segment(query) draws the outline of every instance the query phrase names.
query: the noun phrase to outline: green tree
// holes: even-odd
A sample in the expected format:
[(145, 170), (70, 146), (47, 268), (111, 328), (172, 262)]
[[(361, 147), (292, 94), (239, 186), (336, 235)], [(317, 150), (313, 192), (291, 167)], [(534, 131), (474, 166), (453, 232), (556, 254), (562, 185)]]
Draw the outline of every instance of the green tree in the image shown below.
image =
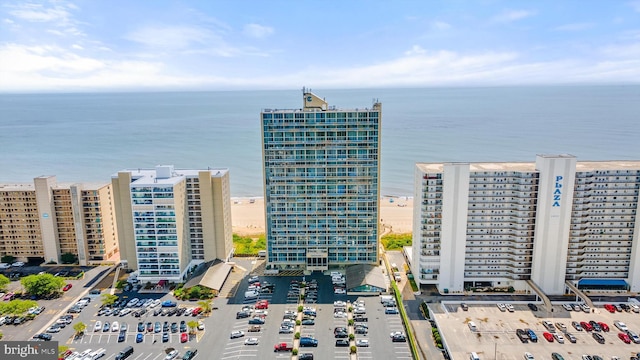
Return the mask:
[(189, 332), (192, 334), (194, 334), (196, 329), (198, 325), (198, 322), (194, 320), (190, 320), (192, 321), (187, 322), (187, 326), (188, 326), (190, 330)]
[(10, 281), (5, 275), (1, 274), (0, 275), (0, 290), (6, 289), (5, 288), (10, 282)]
[(23, 314), (31, 308), (37, 306), (36, 302), (32, 300), (23, 300), (18, 299), (7, 302), (0, 302), (0, 314), (4, 314), (21, 315)]
[(61, 255), (61, 262), (64, 264), (72, 264), (77, 262), (77, 256), (74, 254), (68, 252)]
[(116, 295), (105, 293), (106, 294), (102, 294), (101, 297), (102, 305), (106, 306), (110, 306), (114, 304), (118, 299), (118, 296)]
[(203, 300), (198, 302), (198, 306), (202, 308), (202, 310), (203, 314), (208, 315), (211, 313), (212, 309), (212, 301), (210, 300)]
[(76, 331), (76, 335), (84, 333), (84, 332), (86, 329), (86, 324), (83, 323), (83, 322), (79, 322), (73, 325), (73, 329)]
[(199, 286), (193, 286), (189, 291), (189, 297), (192, 299), (199, 299), (201, 295), (201, 290)]
[(56, 292), (59, 292), (65, 283), (64, 279), (60, 278), (48, 273), (43, 274), (31, 275), (25, 277), (20, 280), (23, 287), (28, 294), (35, 295), (41, 297), (49, 295)]
[(14, 256), (10, 255), (5, 255), (0, 258), (0, 262), (4, 263), (8, 263), (10, 264), (14, 262), (16, 258)]

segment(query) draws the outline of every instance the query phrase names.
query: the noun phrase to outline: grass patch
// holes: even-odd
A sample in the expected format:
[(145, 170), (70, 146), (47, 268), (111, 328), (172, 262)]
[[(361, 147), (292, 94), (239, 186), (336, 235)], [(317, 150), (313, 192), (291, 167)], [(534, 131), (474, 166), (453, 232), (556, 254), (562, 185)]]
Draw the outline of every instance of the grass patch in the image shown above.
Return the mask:
[(386, 234), (388, 235), (383, 236), (381, 240), (385, 250), (401, 250), (405, 246), (412, 246), (412, 233), (394, 234)]
[(241, 236), (233, 233), (233, 242), (235, 249), (235, 255), (257, 255), (259, 250), (266, 250), (266, 238), (264, 234), (253, 236)]

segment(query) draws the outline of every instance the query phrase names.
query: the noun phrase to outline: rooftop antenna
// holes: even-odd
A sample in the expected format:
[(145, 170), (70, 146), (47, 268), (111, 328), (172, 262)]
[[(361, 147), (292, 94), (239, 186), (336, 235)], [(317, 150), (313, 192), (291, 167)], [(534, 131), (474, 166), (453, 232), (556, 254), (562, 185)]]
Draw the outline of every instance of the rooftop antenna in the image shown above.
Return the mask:
[(302, 90), (303, 94), (305, 94), (306, 93), (306, 89), (303, 85)]

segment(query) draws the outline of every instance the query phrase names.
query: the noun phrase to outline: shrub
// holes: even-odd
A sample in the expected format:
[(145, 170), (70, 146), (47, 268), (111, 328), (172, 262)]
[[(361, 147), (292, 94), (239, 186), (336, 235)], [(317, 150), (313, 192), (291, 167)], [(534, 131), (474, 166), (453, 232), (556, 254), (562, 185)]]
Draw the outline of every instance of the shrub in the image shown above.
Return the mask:
[(350, 353), (352, 354), (356, 354), (357, 350), (357, 347), (355, 346), (351, 346), (350, 349)]
[(301, 321), (300, 320), (296, 320), (296, 322), (295, 322), (297, 326), (300, 326), (301, 325)]
[(298, 307), (298, 312), (302, 312), (304, 307), (301, 305), (299, 306)]
[(349, 340), (354, 340), (355, 339), (355, 335), (353, 334), (349, 334)]
[(294, 336), (295, 339), (300, 339), (300, 332), (296, 332)]
[(297, 355), (298, 353), (298, 349), (296, 348), (295, 347), (292, 351), (292, 355)]
[(412, 233), (398, 234), (391, 233), (383, 236), (381, 240), (383, 245), (386, 250), (401, 250), (405, 246), (412, 246)]

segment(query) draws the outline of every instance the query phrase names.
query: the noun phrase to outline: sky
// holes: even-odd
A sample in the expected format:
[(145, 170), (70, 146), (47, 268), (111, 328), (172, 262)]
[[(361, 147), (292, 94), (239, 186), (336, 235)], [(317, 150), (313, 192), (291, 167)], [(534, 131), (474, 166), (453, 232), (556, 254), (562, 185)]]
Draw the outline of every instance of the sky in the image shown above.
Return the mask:
[(640, 0), (550, 0), (528, 1), (502, 0), (344, 1), (240, 1), (99, 0), (57, 1), (3, 0), (0, 4), (0, 93), (41, 92), (298, 89), (304, 86), (319, 88), (354, 88), (568, 84), (640, 84)]

